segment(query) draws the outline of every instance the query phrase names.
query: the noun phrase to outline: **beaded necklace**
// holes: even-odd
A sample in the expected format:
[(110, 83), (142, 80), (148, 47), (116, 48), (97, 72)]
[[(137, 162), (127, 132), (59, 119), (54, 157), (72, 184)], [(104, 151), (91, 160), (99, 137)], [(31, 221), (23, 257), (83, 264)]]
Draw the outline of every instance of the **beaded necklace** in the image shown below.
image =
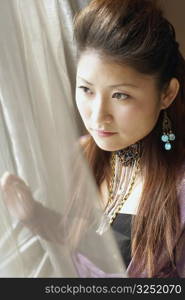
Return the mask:
[[(136, 181), (137, 175), (140, 169), (139, 164), (140, 157), (139, 159), (139, 157), (135, 160), (131, 170), (129, 171), (131, 172), (126, 172), (128, 171), (126, 168), (125, 173), (125, 177), (127, 177), (125, 181), (125, 183), (126, 187), (122, 188), (117, 194), (113, 188), (114, 185), (115, 187), (115, 177), (116, 155), (117, 154), (113, 153), (111, 158), (112, 176), (109, 186), (109, 198), (105, 209), (105, 213), (108, 217), (110, 225), (113, 222), (117, 215), (120, 211), (124, 204), (131, 194), (133, 190), (133, 187)], [(117, 176), (119, 177), (120, 172), (118, 172)], [(128, 173), (130, 173), (130, 176), (127, 176)]]
[(141, 146), (141, 143), (140, 141), (124, 149), (112, 152), (110, 164), (111, 164), (111, 178), (109, 186), (109, 197), (106, 206), (104, 210), (104, 215), (100, 224), (97, 230), (97, 233), (102, 234), (114, 220), (118, 214), (128, 198), (131, 194), (133, 190), (133, 187), (136, 181), (137, 175), (140, 170)]

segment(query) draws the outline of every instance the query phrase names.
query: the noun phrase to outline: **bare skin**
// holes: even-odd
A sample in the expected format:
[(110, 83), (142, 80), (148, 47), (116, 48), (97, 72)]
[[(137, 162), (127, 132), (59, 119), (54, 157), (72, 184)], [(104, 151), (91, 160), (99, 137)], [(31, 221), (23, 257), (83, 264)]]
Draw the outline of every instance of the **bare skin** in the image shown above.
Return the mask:
[[(158, 90), (155, 77), (153, 76), (140, 73), (127, 65), (119, 65), (112, 61), (100, 57), (96, 51), (90, 50), (82, 54), (78, 63), (76, 81), (76, 103), (80, 114), (86, 128), (89, 133), (93, 138), (98, 147), (106, 151), (113, 151), (125, 148), (135, 143), (150, 133), (154, 127), (158, 119), (160, 111), (166, 108), (172, 103), (175, 98), (179, 88), (179, 84), (176, 78), (172, 79), (167, 90), (161, 91)], [(108, 137), (98, 136), (97, 129), (116, 133)]]

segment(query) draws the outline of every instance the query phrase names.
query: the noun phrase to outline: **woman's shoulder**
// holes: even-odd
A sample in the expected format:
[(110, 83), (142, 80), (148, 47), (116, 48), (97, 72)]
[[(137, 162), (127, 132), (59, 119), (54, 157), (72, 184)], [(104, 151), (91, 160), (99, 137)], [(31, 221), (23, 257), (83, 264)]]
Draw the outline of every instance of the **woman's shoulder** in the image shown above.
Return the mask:
[(181, 179), (177, 186), (177, 192), (180, 208), (181, 223), (184, 224), (185, 224), (185, 164), (183, 164), (182, 169), (182, 174)]
[(179, 171), (179, 180), (177, 182), (177, 190), (178, 194), (184, 191), (182, 190), (185, 190), (185, 162), (184, 162), (181, 167)]

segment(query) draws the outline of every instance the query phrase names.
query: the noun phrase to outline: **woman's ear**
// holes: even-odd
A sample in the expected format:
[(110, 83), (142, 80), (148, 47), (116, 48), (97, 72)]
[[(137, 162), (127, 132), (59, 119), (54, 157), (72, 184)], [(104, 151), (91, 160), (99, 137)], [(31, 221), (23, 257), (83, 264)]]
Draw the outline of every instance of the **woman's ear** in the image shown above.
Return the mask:
[(172, 78), (170, 81), (170, 82), (163, 92), (162, 91), (161, 102), (161, 109), (165, 109), (169, 107), (175, 99), (178, 93), (180, 85), (178, 80), (176, 78)]

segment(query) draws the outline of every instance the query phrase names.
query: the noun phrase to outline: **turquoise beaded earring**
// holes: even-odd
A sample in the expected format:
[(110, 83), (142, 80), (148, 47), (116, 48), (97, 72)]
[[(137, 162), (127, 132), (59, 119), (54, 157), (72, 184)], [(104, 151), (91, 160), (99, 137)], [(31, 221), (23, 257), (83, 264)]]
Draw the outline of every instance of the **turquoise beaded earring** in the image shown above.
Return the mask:
[(175, 135), (172, 131), (171, 121), (170, 120), (168, 116), (167, 117), (167, 113), (164, 109), (163, 126), (162, 124), (163, 128), (163, 133), (161, 137), (161, 140), (165, 143), (164, 146), (165, 150), (171, 150), (172, 146), (170, 142), (175, 140)]

